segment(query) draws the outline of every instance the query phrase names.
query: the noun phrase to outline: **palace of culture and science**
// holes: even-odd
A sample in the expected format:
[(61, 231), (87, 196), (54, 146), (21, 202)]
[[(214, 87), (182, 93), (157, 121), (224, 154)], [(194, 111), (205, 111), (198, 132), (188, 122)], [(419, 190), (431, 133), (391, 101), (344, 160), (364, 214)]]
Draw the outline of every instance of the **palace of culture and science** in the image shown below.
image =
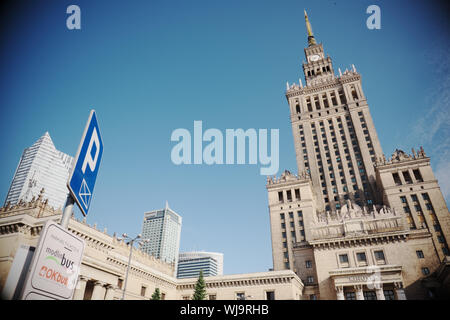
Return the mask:
[(313, 299), (402, 299), (404, 294), (408, 299), (420, 299), (431, 298), (436, 295), (442, 286), (449, 287), (448, 278), (444, 285), (439, 277), (449, 266), (450, 214), (430, 165), (430, 159), (422, 148), (409, 154), (397, 149), (389, 159), (383, 153), (362, 87), (361, 76), (354, 66), (336, 76), (331, 59), (325, 52), (322, 44), (316, 42), (306, 11), (305, 16), (308, 38), (308, 47), (304, 49), (306, 58), (303, 68), (306, 84), (287, 84), (286, 96), (289, 106), (298, 170), (298, 176), (286, 171), (279, 177), (268, 178), (267, 185), (269, 204), (274, 270), (291, 269), (300, 277), (305, 286), (303, 294)]

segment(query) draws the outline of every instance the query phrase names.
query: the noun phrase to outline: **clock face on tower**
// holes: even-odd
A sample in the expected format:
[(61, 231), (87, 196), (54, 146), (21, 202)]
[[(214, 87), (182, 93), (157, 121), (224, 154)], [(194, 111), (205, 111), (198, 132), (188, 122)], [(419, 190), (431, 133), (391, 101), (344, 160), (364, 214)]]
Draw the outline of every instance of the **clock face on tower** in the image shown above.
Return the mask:
[(320, 58), (320, 56), (316, 54), (317, 55), (314, 55), (310, 56), (310, 61), (314, 61), (312, 62), (319, 60)]

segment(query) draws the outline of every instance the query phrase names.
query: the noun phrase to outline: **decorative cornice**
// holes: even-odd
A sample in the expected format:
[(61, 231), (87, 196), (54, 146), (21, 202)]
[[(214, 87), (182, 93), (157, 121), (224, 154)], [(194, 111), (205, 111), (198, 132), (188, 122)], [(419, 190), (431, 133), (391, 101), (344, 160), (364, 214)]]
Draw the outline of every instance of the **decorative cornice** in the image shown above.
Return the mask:
[(431, 159), (426, 156), (425, 152), (422, 145), (417, 153), (412, 147), (412, 155), (406, 153), (402, 150), (396, 149), (392, 155), (391, 158), (387, 159), (384, 154), (380, 157), (376, 159), (374, 166), (377, 168), (386, 168), (393, 167), (400, 164), (400, 165), (408, 163), (417, 160), (428, 161)]
[(305, 171), (300, 172), (297, 176), (286, 169), (281, 175), (279, 179), (275, 176), (271, 177), (267, 175), (267, 182), (266, 187), (268, 188), (276, 185), (294, 183), (302, 182), (302, 181), (306, 182), (310, 181), (310, 175)]

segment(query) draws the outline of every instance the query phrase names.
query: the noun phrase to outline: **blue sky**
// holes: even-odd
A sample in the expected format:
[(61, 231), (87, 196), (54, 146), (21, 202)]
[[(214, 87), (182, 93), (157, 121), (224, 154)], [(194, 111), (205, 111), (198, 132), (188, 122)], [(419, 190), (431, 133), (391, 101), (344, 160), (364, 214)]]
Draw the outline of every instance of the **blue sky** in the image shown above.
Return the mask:
[[(448, 6), (432, 1), (287, 1), (215, 1), (19, 1), (5, 8), (1, 19), (0, 96), (0, 199), (4, 200), (22, 151), (48, 130), (58, 149), (74, 156), (90, 109), (96, 109), (104, 143), (104, 151), (88, 222), (108, 231), (133, 235), (140, 232), (144, 212), (164, 207), (165, 202), (183, 217), (181, 250), (202, 250), (224, 252), (225, 274), (264, 271), (272, 267), (270, 229), (265, 177), (260, 175), (257, 165), (173, 165), (169, 155), (175, 143), (170, 141), (172, 130), (185, 128), (193, 132), (193, 120), (202, 120), (204, 129), (264, 128), (280, 130), (280, 173), (285, 169), (297, 172), (288, 107), (284, 94), (286, 81), (295, 82), (303, 76), (301, 66), (307, 41), (303, 13), (306, 7), (316, 37), (333, 60), (335, 70), (349, 68), (352, 63), (362, 75), (363, 86), (384, 152), (389, 157), (396, 147), (409, 151), (422, 145), (432, 158), (432, 165), (448, 202), (450, 198), (450, 144), (449, 85)], [(81, 30), (67, 30), (66, 25), (66, 7), (75, 3), (81, 7)], [(381, 30), (368, 30), (366, 8), (373, 3), (381, 7)]]

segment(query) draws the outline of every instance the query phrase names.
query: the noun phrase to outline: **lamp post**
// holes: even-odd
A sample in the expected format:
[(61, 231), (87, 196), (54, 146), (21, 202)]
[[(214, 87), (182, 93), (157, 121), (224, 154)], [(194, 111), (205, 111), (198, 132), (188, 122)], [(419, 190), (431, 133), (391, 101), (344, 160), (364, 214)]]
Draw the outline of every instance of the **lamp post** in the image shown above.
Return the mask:
[(126, 244), (130, 244), (130, 252), (129, 256), (128, 263), (125, 280), (124, 287), (121, 300), (124, 300), (127, 285), (128, 275), (131, 263), (132, 253), (134, 243), (136, 242), (140, 244), (149, 242), (149, 239), (141, 239), (141, 234), (139, 234), (134, 238), (133, 239), (129, 237), (125, 232), (122, 236), (124, 238), (118, 238), (118, 240), (122, 240), (129, 239), (128, 243)]

